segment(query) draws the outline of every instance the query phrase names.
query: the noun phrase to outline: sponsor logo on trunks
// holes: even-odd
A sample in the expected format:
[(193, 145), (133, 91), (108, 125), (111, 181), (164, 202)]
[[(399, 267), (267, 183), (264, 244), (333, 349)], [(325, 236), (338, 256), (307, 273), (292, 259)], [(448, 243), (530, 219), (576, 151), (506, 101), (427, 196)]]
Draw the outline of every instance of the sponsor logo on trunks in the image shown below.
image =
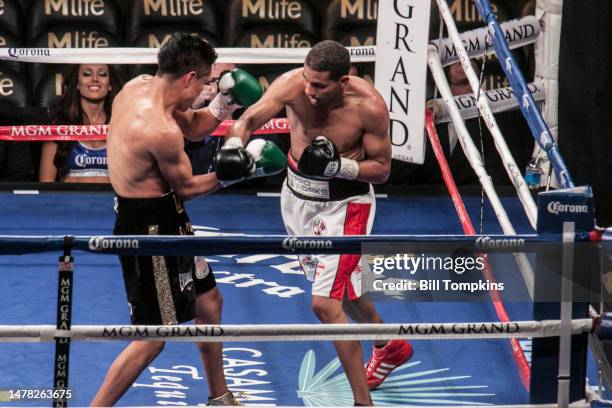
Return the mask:
[(97, 251), (111, 249), (139, 249), (139, 241), (136, 239), (107, 238), (97, 237), (92, 237), (88, 243), (89, 249), (93, 251)]
[(552, 201), (547, 206), (547, 211), (552, 214), (558, 215), (561, 213), (588, 213), (588, 206), (579, 204), (563, 204), (558, 201)]
[(332, 249), (332, 240), (313, 240), (299, 239), (295, 237), (286, 237), (282, 242), (282, 248), (293, 251), (297, 249)]
[(289, 170), (287, 178), (288, 187), (297, 193), (309, 197), (326, 199), (330, 199), (329, 182), (322, 180), (311, 180), (300, 176)]
[(85, 154), (78, 154), (75, 159), (75, 164), (80, 167), (85, 167), (94, 165), (99, 166), (107, 166), (107, 157), (95, 156), (89, 156)]
[(204, 279), (209, 273), (209, 268), (206, 262), (206, 261), (205, 257), (200, 256), (196, 256), (194, 261), (195, 265), (195, 273), (196, 279)]
[(488, 236), (481, 236), (476, 239), (475, 244), (477, 249), (523, 249), (525, 246), (525, 240), (518, 238), (492, 238)]
[(319, 218), (318, 218), (313, 221), (313, 233), (318, 236), (323, 235), (326, 230), (326, 226), (323, 220)]
[(193, 281), (193, 275), (191, 271), (187, 271), (189, 272), (181, 273), (179, 275), (179, 280), (180, 288), (181, 292), (183, 292), (187, 289), (188, 290), (190, 289), (190, 285), (192, 285)]

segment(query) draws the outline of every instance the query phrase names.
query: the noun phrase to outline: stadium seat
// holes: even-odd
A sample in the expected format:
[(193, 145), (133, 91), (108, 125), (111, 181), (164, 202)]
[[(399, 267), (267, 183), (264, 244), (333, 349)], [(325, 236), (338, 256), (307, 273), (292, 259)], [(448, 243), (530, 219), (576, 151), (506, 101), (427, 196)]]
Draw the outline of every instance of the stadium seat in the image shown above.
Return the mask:
[[(92, 48), (119, 47), (123, 45), (119, 39), (108, 31), (99, 28), (88, 26), (62, 24), (64, 25), (48, 28), (47, 30), (41, 31), (37, 37), (33, 39), (29, 46), (33, 47), (52, 48)], [(48, 73), (57, 69), (57, 65), (51, 64), (28, 64), (30, 81), (36, 89), (39, 80)]]
[(18, 107), (24, 107), (30, 105), (30, 92), (29, 83), (25, 77), (17, 71), (7, 66), (0, 66), (0, 102)]
[(305, 47), (310, 47), (319, 40), (320, 17), (315, 3), (308, 0), (293, 0), (285, 2), (270, 3), (262, 1), (248, 0), (229, 0), (227, 8), (227, 23), (225, 27), (226, 46), (259, 48), (266, 47), (296, 48)]
[[(33, 0), (27, 14), (27, 40), (30, 44), (37, 38), (50, 30), (67, 25), (72, 26), (85, 26), (102, 30), (112, 35), (116, 38), (123, 38), (122, 31), (122, 14), (115, 0), (86, 1), (82, 0)], [(78, 43), (70, 47), (84, 46)]]
[[(185, 32), (199, 37), (209, 42), (215, 47), (219, 46), (217, 38), (211, 36), (208, 31), (202, 31), (196, 26), (191, 27), (182, 25), (168, 25), (152, 28), (144, 28), (139, 31), (134, 39), (129, 46), (137, 47), (158, 48), (175, 32)], [(152, 64), (142, 65), (129, 65), (129, 79), (141, 74), (155, 74), (156, 70), (156, 65)]]
[(162, 1), (136, 1), (132, 2), (128, 17), (126, 32), (126, 41), (131, 44), (142, 34), (143, 30), (154, 30), (161, 26), (172, 26), (182, 31), (186, 30), (207, 33), (207, 37), (220, 41), (222, 35), (220, 27), (221, 13), (216, 3), (203, 0), (193, 0), (189, 2), (176, 2), (168, 0)]
[[(2, 31), (13, 35), (15, 37), (20, 39), (23, 34), (23, 14), (22, 7), (17, 0), (2, 0), (0, 3), (0, 27)], [(0, 48), (5, 46), (0, 43)]]

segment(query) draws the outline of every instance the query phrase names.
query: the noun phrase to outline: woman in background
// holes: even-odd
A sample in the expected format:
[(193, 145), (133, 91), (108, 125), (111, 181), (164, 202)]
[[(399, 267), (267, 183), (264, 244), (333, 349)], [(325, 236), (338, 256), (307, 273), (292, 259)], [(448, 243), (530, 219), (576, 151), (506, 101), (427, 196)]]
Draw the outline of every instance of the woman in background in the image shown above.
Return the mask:
[[(63, 94), (52, 113), (53, 125), (103, 125), (109, 123), (113, 99), (122, 86), (122, 82), (116, 69), (106, 64), (82, 64), (72, 66), (64, 79)], [(52, 182), (56, 181), (90, 183), (109, 183), (106, 156), (106, 141), (89, 141), (63, 142), (53, 141), (43, 143), (41, 154), (39, 178), (40, 182)]]

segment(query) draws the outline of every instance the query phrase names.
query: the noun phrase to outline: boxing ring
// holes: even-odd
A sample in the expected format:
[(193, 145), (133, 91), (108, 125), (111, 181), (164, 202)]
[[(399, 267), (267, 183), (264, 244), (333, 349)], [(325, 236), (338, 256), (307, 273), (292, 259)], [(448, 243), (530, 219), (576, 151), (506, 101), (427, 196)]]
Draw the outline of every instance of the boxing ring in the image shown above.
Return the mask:
[[(418, 340), (413, 340), (415, 355), (407, 364), (393, 372), (381, 388), (371, 393), (376, 404), (456, 405), (523, 404), (529, 401), (506, 341), (491, 339), (453, 340)], [(329, 341), (267, 342), (224, 342), (226, 373), (230, 389), (244, 396), (243, 402), (257, 404), (330, 406), (352, 404), (352, 395)], [(233, 325), (318, 323), (310, 310), (309, 283), (302, 276), (294, 255), (209, 255), (224, 299), (223, 324)], [(114, 216), (112, 209), (113, 196), (109, 193), (43, 193), (34, 195), (2, 193), (2, 218), (7, 220), (0, 229), (0, 235), (110, 235)], [(4, 284), (0, 290), (2, 325), (53, 325), (56, 317), (57, 274), (54, 266), (58, 252), (1, 257)], [(193, 405), (206, 400), (206, 387), (195, 346), (181, 342), (169, 342), (164, 351), (143, 373), (118, 404), (123, 406), (183, 403)], [(116, 257), (75, 251), (72, 325), (130, 325), (119, 263)], [(277, 197), (215, 195), (187, 202), (187, 209), (200, 235), (235, 234), (225, 236), (237, 240), (244, 234), (283, 234)], [(373, 230), (378, 234), (461, 234), (461, 227), (454, 215), (452, 203), (436, 197), (379, 198), (379, 212)], [(380, 302), (379, 308), (387, 323), (496, 322), (497, 318), (490, 302)], [(2, 343), (0, 357), (3, 374), (1, 387), (49, 387), (53, 370), (54, 343)], [(70, 356), (70, 387), (75, 394), (69, 405), (80, 406), (88, 404), (103, 378), (103, 373), (125, 344), (121, 341), (88, 342), (72, 341)], [(517, 199), (506, 198), (504, 203), (523, 234), (531, 231)], [(512, 320), (531, 320), (531, 305), (527, 303), (507, 303)], [(492, 209), (487, 207), (487, 233), (500, 233)], [(468, 211), (474, 216), (479, 212), (479, 199), (466, 200)], [(525, 351), (529, 353), (529, 340), (520, 339)], [(25, 402), (18, 405), (39, 405), (41, 401)]]
[[(353, 397), (330, 340), (340, 338), (394, 338), (399, 335), (412, 339), (416, 355), (406, 364), (395, 370), (371, 396), (376, 405), (476, 406), (491, 405), (523, 405), (531, 401), (528, 384), (539, 384), (530, 371), (532, 338), (561, 335), (568, 325), (533, 318), (545, 314), (530, 302), (473, 301), (453, 302), (381, 302), (376, 305), (389, 327), (322, 327), (310, 311), (310, 283), (303, 277), (294, 254), (297, 244), (310, 238), (284, 237), (278, 197), (215, 195), (194, 200), (185, 205), (198, 234), (207, 237), (196, 252), (191, 244), (199, 238), (173, 237), (164, 241), (110, 238), (114, 218), (112, 193), (37, 193), (0, 193), (2, 254), (0, 265), (6, 283), (0, 288), (0, 304), (5, 311), (0, 319), (0, 366), (4, 367), (0, 387), (0, 405), (16, 405), (15, 400), (7, 401), (7, 389), (52, 389), (52, 373), (69, 378), (70, 406), (88, 405), (103, 379), (103, 374), (125, 344), (119, 339), (149, 338), (194, 341), (193, 334), (224, 342), (224, 365), (228, 386), (241, 402), (252, 405), (352, 406)], [(483, 54), (462, 52), (460, 35), (452, 30), (447, 44), (456, 44), (459, 59), (467, 72), (480, 110), (495, 139), (519, 197), (499, 197), (483, 169), (479, 153), (460, 124), (470, 113), (457, 111), (440, 69), (452, 60), (441, 55), (444, 42), (431, 43), (428, 62), (444, 100), (433, 105), (445, 113), (436, 121), (452, 120), (459, 130), (459, 140), (487, 193), (487, 202), (471, 196), (462, 201), (447, 180), (453, 199), (426, 196), (378, 198), (373, 241), (402, 243), (440, 239), (473, 242), (484, 239), (535, 241), (561, 237), (558, 223), (548, 215), (539, 220), (547, 203), (586, 206), (592, 223), (592, 209), (587, 202), (588, 191), (576, 190), (534, 101), (543, 99), (540, 84), (525, 84), (509, 56), (503, 60), (518, 100), (515, 104), (526, 112), (530, 128), (551, 160), (564, 191), (543, 197), (538, 207), (524, 184), (493, 117), (496, 107), (490, 108), (469, 63), (469, 57)], [(174, 254), (205, 255), (213, 267), (224, 298), (223, 322), (223, 326), (167, 330), (153, 327), (139, 330), (130, 325), (118, 258), (91, 252), (124, 252), (161, 255), (166, 249)], [(206, 400), (206, 380), (195, 348), (182, 342), (169, 341), (163, 353), (146, 369), (119, 402), (120, 406), (149, 405), (195, 405)], [(112, 49), (90, 50), (51, 50), (45, 55), (19, 55), (20, 61), (66, 63), (152, 63), (155, 50), (125, 49), (123, 55)], [(533, 298), (534, 284), (533, 258), (521, 253), (488, 259), (497, 279), (508, 283), (526, 299)], [(41, 140), (60, 136), (65, 140), (105, 138), (105, 127), (48, 127), (1, 127), (0, 136), (10, 140)], [(307, 50), (219, 50), (219, 62), (254, 63), (301, 63)], [(70, 316), (58, 301), (58, 277), (53, 267), (63, 247), (75, 253)], [(526, 20), (499, 26), (484, 2), (476, 2), (495, 36), (493, 42), (500, 55), (510, 55), (499, 41), (503, 32)], [(366, 237), (330, 239), (331, 251), (359, 251)], [(350, 50), (355, 62), (375, 59), (374, 47), (355, 47)], [(592, 331), (592, 320), (585, 317), (573, 321), (572, 335)], [(70, 363), (58, 366), (55, 337), (72, 340), (62, 351)], [(587, 373), (591, 384), (598, 384), (598, 367), (589, 353)], [(261, 130), (265, 134), (288, 129), (280, 119)], [(480, 219), (484, 235), (477, 235), (466, 219)], [(435, 147), (434, 118), (428, 115), (428, 134)], [(472, 337), (463, 324), (489, 328)], [(19, 406), (38, 406), (41, 400), (18, 400)], [(443, 17), (449, 16), (445, 1), (437, 0)], [(498, 326), (507, 328), (503, 335), (490, 335)], [(588, 230), (583, 217), (578, 220), (580, 231)], [(419, 334), (419, 324), (436, 330)], [(520, 46), (536, 41), (534, 37), (510, 46)], [(60, 264), (61, 273), (70, 271), (72, 265)], [(62, 320), (68, 327), (54, 327)], [(0, 50), (0, 58), (12, 57)]]

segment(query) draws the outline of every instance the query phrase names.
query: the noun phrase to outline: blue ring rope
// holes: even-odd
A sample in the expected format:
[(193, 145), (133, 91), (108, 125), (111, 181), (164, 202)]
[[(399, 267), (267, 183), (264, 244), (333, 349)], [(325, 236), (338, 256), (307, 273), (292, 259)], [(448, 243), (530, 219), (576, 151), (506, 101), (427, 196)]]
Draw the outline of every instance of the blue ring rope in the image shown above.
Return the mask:
[[(212, 236), (148, 236), (144, 235), (120, 236), (69, 236), (73, 241), (73, 249), (96, 253), (149, 256), (156, 255), (191, 256), (199, 255), (252, 254), (270, 253), (277, 254), (323, 253), (332, 254), (362, 254), (362, 244), (401, 244), (403, 250), (424, 248), (426, 250), (461, 248), (482, 252), (512, 252), (531, 251), (529, 246), (538, 243), (561, 243), (561, 234), (523, 234), (514, 236), (500, 235), (478, 235), (474, 236), (456, 235), (385, 235), (328, 237), (314, 236), (302, 237), (278, 235)], [(46, 252), (63, 250), (65, 236), (0, 236), (0, 254), (9, 255)], [(588, 232), (577, 232), (575, 241), (584, 242), (589, 241)]]
[(548, 127), (543, 118), (531, 93), (520, 69), (509, 49), (500, 26), (488, 0), (475, 0), (479, 13), (488, 26), (493, 38), (493, 45), (497, 54), (503, 70), (513, 89), (521, 111), (527, 122), (534, 138), (539, 145), (547, 154), (552, 164), (562, 188), (571, 188), (575, 186), (573, 180)]

